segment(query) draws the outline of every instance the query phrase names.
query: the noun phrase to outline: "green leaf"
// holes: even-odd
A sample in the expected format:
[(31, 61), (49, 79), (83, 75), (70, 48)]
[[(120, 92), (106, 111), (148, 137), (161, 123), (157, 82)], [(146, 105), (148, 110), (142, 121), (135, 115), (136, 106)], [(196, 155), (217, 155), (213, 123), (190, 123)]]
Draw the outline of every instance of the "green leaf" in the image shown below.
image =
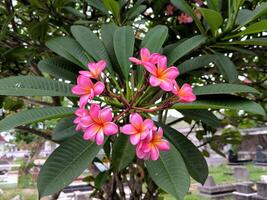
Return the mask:
[(204, 56), (199, 56), (192, 59), (187, 60), (182, 63), (178, 66), (180, 74), (184, 74), (193, 70), (195, 70), (205, 66), (207, 66), (211, 63), (214, 62), (215, 58), (213, 55), (202, 55)]
[(176, 149), (173, 145), (170, 144), (170, 150), (166, 152), (160, 152), (160, 157), (158, 160), (154, 161), (147, 160), (145, 163), (146, 166), (149, 174), (154, 182), (161, 188), (172, 195), (177, 199), (180, 200), (184, 199), (184, 197), (188, 191), (189, 190), (190, 182), (190, 177), (187, 170), (183, 159), (181, 155)]
[(121, 134), (120, 134), (118, 138), (116, 140), (113, 146), (112, 153), (112, 164), (114, 168), (118, 171), (120, 171), (126, 167), (131, 163), (135, 156), (135, 147), (130, 143), (129, 138), (128, 136)]
[(168, 65), (172, 65), (173, 64), (182, 57), (188, 53), (192, 51), (196, 48), (203, 44), (207, 39), (208, 38), (202, 35), (198, 35), (193, 37), (192, 37), (186, 40), (174, 48), (168, 55)]
[(49, 157), (46, 161), (41, 170), (38, 177), (37, 184), (39, 194), (40, 198), (48, 195), (51, 195), (59, 191), (69, 184), (87, 168), (89, 164), (94, 158), (97, 154), (101, 148), (101, 146), (97, 146), (96, 143), (92, 142), (85, 141), (79, 133), (61, 144)]
[(185, 117), (186, 118), (191, 119), (196, 121), (200, 121), (209, 126), (215, 128), (219, 128), (217, 127), (221, 126), (221, 120), (220, 120), (211, 112), (207, 110), (203, 110), (197, 109), (195, 110), (179, 110)]
[(252, 10), (243, 9), (239, 11), (236, 22), (240, 25), (239, 27), (245, 26), (245, 25), (262, 16), (266, 14), (267, 12), (267, 2), (264, 2), (257, 6), (255, 10), (251, 11)]
[(199, 96), (195, 102), (189, 103), (178, 103), (176, 104), (171, 108), (180, 110), (185, 109), (223, 109), (240, 110), (244, 110), (244, 111), (260, 115), (265, 115), (265, 110), (258, 104), (254, 102), (247, 99), (236, 96), (230, 95), (207, 95), (205, 96)]
[(103, 1), (97, 0), (86, 0), (86, 1), (88, 4), (89, 5), (97, 9), (106, 15), (109, 16), (108, 10), (106, 8), (103, 3)]
[(147, 7), (144, 5), (140, 5), (138, 6), (134, 6), (130, 9), (129, 10), (126, 14), (126, 18), (129, 20), (132, 20), (139, 16), (141, 13), (145, 11)]
[(104, 5), (106, 8), (107, 9), (111, 11), (113, 15), (117, 20), (119, 19), (120, 11), (120, 6), (118, 2), (114, 0), (103, 0)]
[(108, 54), (106, 51), (105, 47), (101, 40), (98, 38), (96, 34), (95, 34), (89, 29), (83, 26), (78, 26), (76, 25), (71, 27), (71, 31), (75, 38), (78, 42), (87, 52), (95, 61), (100, 61), (98, 60), (104, 59), (107, 63), (107, 67), (111, 72), (112, 70), (112, 68), (111, 63)]
[(216, 59), (216, 65), (220, 72), (227, 81), (231, 83), (239, 81), (238, 80), (238, 73), (236, 67), (232, 61), (227, 57), (222, 54), (218, 53), (215, 53)]
[(101, 172), (96, 176), (95, 181), (95, 186), (97, 189), (101, 189), (101, 187), (105, 184), (109, 177), (109, 171), (103, 171), (105, 172)]
[(18, 126), (29, 124), (41, 121), (52, 119), (61, 118), (67, 116), (73, 115), (73, 114), (75, 110), (74, 108), (62, 107), (48, 107), (44, 108), (37, 108), (18, 112), (7, 117), (0, 121), (0, 132), (3, 131), (9, 130)]
[(28, 75), (26, 76), (13, 76), (1, 79), (0, 80), (0, 95), (24, 96), (75, 96), (71, 93), (71, 89), (72, 85), (54, 80), (47, 79), (42, 77)]
[(188, 171), (191, 176), (197, 181), (203, 184), (204, 184), (205, 181), (208, 175), (208, 167), (206, 161), (199, 150), (198, 149), (194, 144), (181, 133), (174, 129), (168, 126), (162, 125), (164, 124), (158, 124), (163, 128), (164, 136), (164, 137), (168, 139), (175, 147), (180, 153), (182, 156)]
[(38, 67), (40, 70), (41, 71), (49, 74), (59, 79), (68, 80), (74, 82), (76, 81), (76, 79), (79, 69), (76, 65), (72, 63), (61, 57), (50, 57), (52, 58), (47, 58), (43, 60), (42, 60), (38, 63)]
[(245, 85), (221, 83), (222, 84), (212, 84), (194, 88), (194, 92), (196, 95), (200, 95), (217, 94), (224, 94), (243, 93), (253, 93), (260, 94), (260, 92), (253, 88)]
[(58, 122), (58, 123), (53, 131), (52, 138), (53, 140), (58, 141), (63, 141), (73, 136), (74, 135), (79, 133), (79, 131), (76, 131), (75, 128), (76, 127), (73, 122), (75, 118), (75, 116), (69, 116), (71, 117), (64, 118)]
[[(159, 52), (166, 39), (168, 35), (168, 28), (165, 26), (161, 25), (157, 25), (151, 29), (150, 30), (146, 35), (141, 44), (142, 47), (146, 47), (147, 48), (152, 52)], [(156, 41), (158, 42), (155, 42)]]
[(125, 79), (128, 80), (129, 76), (130, 62), (128, 59), (133, 55), (134, 46), (135, 38), (133, 30), (130, 26), (125, 26), (117, 29), (114, 34), (113, 41), (114, 48), (116, 56), (117, 59), (120, 66), (121, 70), (123, 73)]
[(184, 0), (171, 0), (171, 3), (177, 8), (190, 15), (193, 19), (201, 33), (204, 34), (205, 32), (205, 31), (199, 19), (194, 12), (189, 4)]
[(67, 37), (56, 37), (46, 42), (46, 46), (59, 55), (63, 57), (81, 67), (85, 69), (87, 69), (87, 66), (88, 60), (92, 60), (87, 56), (85, 51), (74, 39)]
[(225, 39), (237, 37), (245, 35), (253, 34), (262, 32), (267, 31), (267, 19), (265, 20), (263, 20), (255, 23), (246, 28), (244, 31), (240, 32), (237, 34), (231, 36), (225, 37)]
[(219, 10), (219, 0), (207, 0), (207, 4), (209, 8), (217, 11)]
[(220, 13), (216, 11), (209, 9), (203, 8), (201, 8), (199, 9), (202, 15), (208, 24), (210, 28), (213, 35), (214, 36), (215, 36), (219, 28), (222, 24), (223, 23), (223, 19)]

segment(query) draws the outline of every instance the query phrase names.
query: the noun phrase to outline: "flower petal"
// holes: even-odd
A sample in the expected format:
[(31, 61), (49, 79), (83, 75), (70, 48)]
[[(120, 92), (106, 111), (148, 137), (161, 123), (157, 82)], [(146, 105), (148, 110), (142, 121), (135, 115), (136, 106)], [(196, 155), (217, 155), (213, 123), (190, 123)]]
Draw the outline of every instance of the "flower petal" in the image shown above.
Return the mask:
[(129, 60), (137, 65), (140, 65), (142, 63), (141, 60), (138, 59), (134, 57), (130, 57)]
[(153, 75), (156, 76), (157, 74), (157, 69), (155, 65), (149, 62), (144, 62), (143, 65), (144, 63), (144, 68)]
[(149, 61), (150, 63), (155, 64), (158, 62), (158, 57), (159, 59), (160, 55), (159, 53), (154, 53), (150, 56)]
[(94, 92), (94, 96), (95, 94), (96, 96), (100, 94), (104, 91), (105, 87), (105, 86), (102, 82), (98, 81), (94, 86), (94, 90), (93, 88)]
[(162, 80), (160, 84), (161, 89), (165, 91), (172, 91), (173, 89), (173, 82), (169, 79), (164, 79), (166, 80)]
[(99, 131), (96, 135), (96, 138), (95, 138), (97, 146), (98, 145), (102, 145), (104, 141), (104, 134), (102, 129), (100, 130)]
[(131, 144), (135, 145), (139, 143), (140, 141), (140, 134), (133, 134), (135, 135), (130, 135), (130, 140)]
[(88, 95), (84, 95), (80, 97), (80, 99), (79, 103), (81, 108), (82, 108), (87, 104), (89, 99), (90, 99), (90, 94)]
[(76, 85), (72, 87), (72, 93), (78, 95), (82, 95), (86, 94), (86, 91), (78, 85)]
[(82, 70), (84, 71), (79, 71), (79, 74), (87, 77), (91, 78), (92, 76), (91, 72), (87, 71)]
[(135, 128), (139, 129), (143, 124), (143, 120), (141, 116), (137, 113), (134, 113), (130, 115), (130, 122)]
[(159, 71), (162, 71), (166, 69), (167, 67), (167, 57), (165, 56), (160, 56), (158, 59), (157, 67), (159, 68)]
[(158, 149), (163, 151), (167, 151), (170, 149), (169, 142), (167, 140), (163, 140), (163, 138), (161, 141), (156, 143)]
[(98, 120), (99, 115), (100, 111), (100, 105), (95, 103), (93, 103), (92, 105), (91, 103), (90, 111), (89, 112), (92, 119), (93, 120)]
[(104, 134), (109, 135), (113, 135), (117, 133), (118, 131), (118, 127), (115, 123), (111, 122), (106, 122), (108, 123), (105, 123), (103, 128)]
[(106, 65), (106, 61), (104, 60), (100, 60), (97, 64), (97, 73), (100, 75), (101, 72), (105, 69)]
[(88, 115), (89, 116), (85, 116), (81, 117), (80, 123), (81, 123), (83, 127), (89, 127), (93, 122), (92, 118)]
[(157, 160), (159, 157), (159, 151), (156, 147), (152, 146), (150, 153), (151, 160)]
[(140, 56), (142, 61), (148, 61), (148, 60), (150, 56), (150, 51), (146, 48), (141, 48), (140, 52)]
[(130, 124), (128, 124), (124, 125), (124, 126), (120, 128), (120, 131), (125, 134), (128, 135), (136, 134), (137, 132), (135, 128), (135, 127)]
[(102, 109), (99, 114), (99, 119), (103, 122), (108, 122), (112, 121), (112, 112), (110, 108), (106, 107), (107, 108)]
[(94, 140), (96, 135), (99, 130), (99, 126), (94, 124), (92, 124), (92, 125), (88, 127), (85, 131), (84, 135), (83, 136), (84, 140)]
[(145, 119), (143, 123), (144, 129), (152, 129), (154, 125), (153, 121), (150, 119)]
[(161, 83), (161, 79), (156, 78), (158, 77), (152, 76), (151, 76), (149, 80), (149, 84), (150, 82), (151, 86), (156, 87), (160, 85)]
[(77, 79), (78, 86), (79, 84), (80, 86), (80, 87), (84, 88), (93, 87), (93, 84), (90, 78), (87, 77), (82, 75), (79, 75)]
[(168, 68), (164, 71), (166, 75), (167, 78), (170, 79), (174, 79), (179, 75), (179, 71), (176, 67), (172, 66), (173, 67)]

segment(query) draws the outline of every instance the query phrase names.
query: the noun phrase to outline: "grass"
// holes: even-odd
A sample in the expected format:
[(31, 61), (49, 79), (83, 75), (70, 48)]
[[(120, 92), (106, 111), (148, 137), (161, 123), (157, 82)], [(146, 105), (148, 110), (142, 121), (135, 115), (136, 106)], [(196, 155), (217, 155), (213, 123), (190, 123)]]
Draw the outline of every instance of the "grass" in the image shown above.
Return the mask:
[(3, 194), (0, 194), (0, 200), (9, 200), (13, 198), (18, 195), (20, 196), (20, 199), (27, 200), (36, 200), (38, 199), (36, 190), (22, 189), (8, 189), (3, 191)]
[[(230, 174), (232, 171), (231, 167), (227, 165), (219, 165), (221, 166), (211, 167), (209, 169), (210, 175), (212, 175), (214, 179), (217, 184), (228, 183), (236, 182), (235, 181), (234, 176)], [(249, 165), (244, 165), (247, 169), (249, 172), (249, 174), (250, 180), (255, 181), (255, 182), (260, 180), (260, 176), (263, 175), (267, 175), (267, 168), (262, 168), (255, 166), (252, 164), (247, 164)]]

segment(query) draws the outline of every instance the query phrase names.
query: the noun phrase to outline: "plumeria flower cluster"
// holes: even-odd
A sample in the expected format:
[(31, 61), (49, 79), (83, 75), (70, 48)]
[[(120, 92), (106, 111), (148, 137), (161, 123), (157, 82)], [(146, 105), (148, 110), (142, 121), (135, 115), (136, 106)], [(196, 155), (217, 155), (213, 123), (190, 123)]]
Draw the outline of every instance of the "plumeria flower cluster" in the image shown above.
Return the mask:
[[(77, 131), (83, 131), (83, 139), (88, 140), (95, 141), (97, 145), (102, 145), (104, 142), (104, 137), (118, 134), (119, 129), (121, 133), (129, 136), (131, 144), (136, 146), (136, 154), (138, 158), (148, 160), (146, 159), (157, 160), (159, 157), (159, 152), (169, 150), (170, 146), (168, 141), (163, 138), (163, 131), (161, 127), (157, 127), (151, 119), (143, 119), (140, 113), (145, 112), (151, 113), (165, 109), (178, 102), (190, 102), (195, 101), (196, 97), (193, 92), (192, 87), (187, 83), (179, 87), (175, 79), (176, 79), (179, 74), (178, 68), (173, 66), (167, 67), (167, 57), (158, 53), (152, 53), (146, 48), (142, 48), (140, 52), (140, 59), (132, 57), (128, 59), (136, 65), (142, 66), (146, 70), (145, 75), (145, 86), (158, 87), (167, 92), (172, 94), (166, 102), (154, 108), (149, 109), (136, 106), (134, 101), (138, 98), (144, 87), (141, 88), (131, 100), (126, 99), (120, 94), (115, 94), (108, 90), (108, 86), (106, 85), (106, 81), (101, 81), (102, 73), (106, 67), (106, 63), (103, 59), (96, 63), (92, 62), (88, 63), (88, 70), (80, 71), (77, 80), (77, 84), (72, 89), (72, 93), (80, 97), (79, 106), (75, 113), (76, 117), (74, 121)], [(115, 98), (123, 103), (125, 108), (113, 118), (113, 112), (111, 108), (107, 106), (102, 109), (99, 103), (94, 103), (93, 101), (98, 95), (103, 95)], [(121, 118), (129, 115), (129, 124), (123, 124)], [(106, 80), (106, 78), (104, 74), (104, 80)]]

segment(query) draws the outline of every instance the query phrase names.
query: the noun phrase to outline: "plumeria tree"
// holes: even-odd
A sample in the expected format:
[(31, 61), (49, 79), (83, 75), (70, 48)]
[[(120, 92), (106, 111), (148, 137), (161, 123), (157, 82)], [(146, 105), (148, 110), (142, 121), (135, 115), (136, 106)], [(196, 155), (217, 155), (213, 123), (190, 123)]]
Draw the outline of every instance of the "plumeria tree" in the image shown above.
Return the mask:
[[(8, 130), (16, 127), (36, 133), (58, 143), (59, 147), (50, 155), (39, 174), (38, 183), (39, 197), (55, 194), (69, 184), (87, 168), (91, 169), (92, 176), (86, 178), (93, 191), (92, 195), (101, 199), (157, 199), (163, 190), (171, 194), (177, 199), (183, 199), (190, 186), (190, 177), (203, 184), (208, 174), (208, 168), (201, 151), (186, 136), (170, 126), (182, 119), (167, 123), (168, 110), (175, 110), (180, 112), (188, 122), (195, 121), (206, 131), (213, 134), (221, 122), (214, 113), (225, 114), (221, 109), (228, 109), (256, 115), (264, 121), (265, 110), (256, 101), (265, 95), (244, 83), (238, 78), (248, 79), (247, 69), (258, 69), (258, 52), (263, 53), (266, 40), (263, 33), (266, 29), (265, 13), (267, 4), (244, 0), (232, 1), (186, 1), (182, 0), (160, 1), (142, 1), (89, 0), (84, 4), (63, 3), (58, 5), (37, 3), (37, 8), (42, 11), (52, 8), (52, 16), (47, 16), (47, 23), (51, 26), (51, 21), (61, 23), (59, 19), (66, 20), (57, 31), (48, 31), (52, 36), (46, 43), (46, 47), (37, 66), (33, 66), (34, 75), (12, 76), (0, 79), (0, 94), (10, 96), (42, 97), (33, 108), (18, 112), (3, 119), (0, 123), (0, 131)], [(32, 131), (30, 124), (51, 119), (59, 119), (53, 131), (46, 134)], [(95, 165), (105, 166), (105, 170), (94, 172)], [(39, 43), (29, 43), (38, 46), (38, 52), (43, 51)], [(68, 12), (62, 14), (57, 11), (62, 9)], [(82, 18), (77, 11), (83, 9)], [(201, 140), (204, 134), (196, 136)], [(224, 140), (229, 141), (230, 133)], [(212, 148), (217, 149), (214, 142)]]

